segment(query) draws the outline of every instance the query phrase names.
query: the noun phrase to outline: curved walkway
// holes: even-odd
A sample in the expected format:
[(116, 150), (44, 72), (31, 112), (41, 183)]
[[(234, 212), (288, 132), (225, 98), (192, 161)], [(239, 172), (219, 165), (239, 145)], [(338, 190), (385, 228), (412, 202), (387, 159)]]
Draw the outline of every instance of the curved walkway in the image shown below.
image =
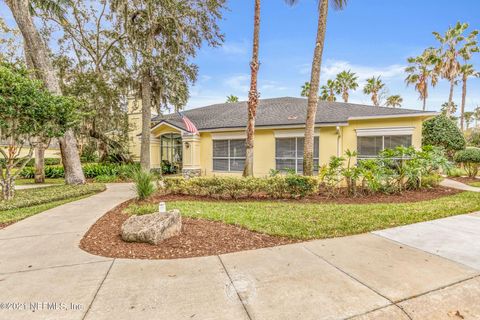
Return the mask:
[(78, 248), (79, 241), (91, 225), (108, 210), (133, 196), (132, 186), (125, 184), (111, 184), (105, 192), (49, 210), (0, 230), (0, 319), (236, 319), (425, 319), (478, 318), (480, 311), (478, 300), (480, 293), (480, 215), (465, 215), (355, 236), (315, 241), (222, 255), (187, 259), (150, 261), (106, 258), (89, 254)]
[(476, 187), (470, 186), (468, 185), (452, 179), (444, 178), (440, 183), (440, 185), (445, 187), (462, 190), (467, 191), (476, 192), (480, 192), (480, 187)]

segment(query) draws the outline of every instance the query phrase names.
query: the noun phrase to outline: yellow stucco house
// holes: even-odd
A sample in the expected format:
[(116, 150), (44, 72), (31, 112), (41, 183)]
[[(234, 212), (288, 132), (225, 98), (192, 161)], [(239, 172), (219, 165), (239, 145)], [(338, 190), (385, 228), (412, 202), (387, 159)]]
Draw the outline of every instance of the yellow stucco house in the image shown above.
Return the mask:
[[(185, 111), (184, 113), (196, 126), (200, 133), (192, 134), (187, 131), (179, 114), (156, 116), (152, 119), (151, 136), (151, 163), (153, 168), (160, 168), (162, 161), (176, 163), (185, 175), (242, 175), (245, 158), (245, 131), (247, 116), (247, 102), (217, 104)], [(375, 157), (379, 151), (399, 145), (421, 147), (422, 122), (436, 113), (409, 109), (378, 107), (348, 103), (319, 101), (316, 119), (314, 161), (317, 166), (328, 163), (330, 157), (343, 155), (346, 150), (356, 150), (360, 158)], [(271, 169), (283, 170), (289, 168), (301, 173), (302, 167), (304, 125), (306, 116), (307, 100), (302, 98), (286, 97), (260, 100), (257, 112), (254, 148), (254, 176), (267, 176)], [(134, 156), (139, 156), (141, 119), (139, 114), (131, 114), (130, 118), (134, 127), (130, 134), (130, 149)]]

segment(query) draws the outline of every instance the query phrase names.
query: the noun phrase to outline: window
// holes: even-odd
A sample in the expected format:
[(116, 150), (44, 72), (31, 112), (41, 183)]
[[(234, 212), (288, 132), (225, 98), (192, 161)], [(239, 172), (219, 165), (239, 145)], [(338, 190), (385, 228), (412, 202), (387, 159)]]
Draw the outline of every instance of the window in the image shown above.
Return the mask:
[(213, 171), (243, 171), (245, 162), (246, 155), (245, 140), (243, 139), (236, 140), (213, 140)]
[(161, 136), (160, 144), (160, 149), (161, 153), (160, 156), (162, 161), (168, 161), (168, 163), (182, 163), (182, 139), (180, 134), (172, 133), (166, 133)]
[(378, 156), (379, 152), (385, 149), (390, 149), (394, 148), (398, 146), (403, 146), (408, 147), (412, 145), (412, 135), (386, 135), (382, 136), (357, 136), (357, 150), (359, 159), (363, 159), (374, 158)]
[[(276, 149), (275, 153), (276, 161), (276, 169), (279, 170), (293, 169), (295, 172), (299, 173), (303, 172), (303, 157), (304, 137), (292, 137), (290, 138), (276, 138)], [(314, 171), (318, 171), (319, 161), (319, 138), (314, 136)]]

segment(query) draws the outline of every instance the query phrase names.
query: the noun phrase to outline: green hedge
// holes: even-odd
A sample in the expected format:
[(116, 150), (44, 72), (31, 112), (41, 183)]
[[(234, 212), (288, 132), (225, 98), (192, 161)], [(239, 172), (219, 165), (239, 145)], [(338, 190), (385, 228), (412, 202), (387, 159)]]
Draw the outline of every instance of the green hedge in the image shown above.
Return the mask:
[[(95, 178), (99, 176), (104, 176), (115, 177), (121, 180), (128, 179), (132, 178), (136, 170), (138, 170), (139, 166), (138, 164), (107, 164), (91, 163), (87, 163), (82, 165), (83, 170), (86, 178)], [(64, 178), (64, 170), (63, 166), (45, 166), (45, 174), (46, 178)], [(35, 169), (32, 167), (26, 167), (21, 171), (20, 176), (22, 178), (34, 178)]]
[(96, 193), (105, 190), (105, 184), (86, 184), (84, 185), (73, 186), (67, 185), (62, 185), (40, 188), (21, 190), (16, 191), (14, 199), (9, 201), (0, 201), (0, 211), (8, 210), (33, 206), (56, 201), (79, 197), (80, 196)]
[(313, 177), (309, 177), (291, 174), (284, 176), (277, 176), (266, 178), (246, 178), (224, 177), (199, 177), (188, 179), (178, 177), (164, 178), (165, 190), (171, 193), (178, 194), (207, 196), (217, 198), (230, 198), (234, 199), (247, 198), (257, 194), (261, 194), (270, 198), (299, 198), (314, 194), (318, 189), (318, 180)]
[(480, 148), (467, 148), (467, 149), (459, 151), (456, 153), (454, 158), (455, 162), (459, 163), (463, 165), (469, 177), (475, 177), (478, 173), (480, 165)]

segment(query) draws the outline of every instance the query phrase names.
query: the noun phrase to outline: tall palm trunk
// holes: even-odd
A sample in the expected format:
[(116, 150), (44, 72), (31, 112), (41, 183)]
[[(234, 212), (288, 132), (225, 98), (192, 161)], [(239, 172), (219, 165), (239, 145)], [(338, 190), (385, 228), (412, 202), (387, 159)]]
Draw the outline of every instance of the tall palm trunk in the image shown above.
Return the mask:
[(423, 103), (422, 110), (425, 111), (426, 111), (426, 102), (427, 96), (426, 98), (427, 93), (425, 92), (424, 91), (423, 98)]
[(465, 112), (466, 95), (467, 91), (467, 76), (464, 74), (462, 78), (462, 93), (461, 110), (461, 114), (460, 118), (461, 128), (462, 132), (464, 130)]
[(349, 95), (347, 91), (344, 91), (342, 97), (345, 103), (348, 103)]
[[(15, 20), (22, 34), (24, 40), (24, 44), (33, 65), (48, 90), (54, 94), (62, 95), (58, 80), (51, 62), (47, 48), (36, 28), (30, 13), (28, 0), (7, 0), (7, 4), (11, 10)], [(76, 139), (72, 130), (68, 130), (61, 139), (59, 138), (60, 145), (65, 172), (65, 180), (67, 184), (81, 184), (85, 183), (85, 179), (81, 165), (76, 143)]]
[(314, 131), (316, 114), (318, 106), (318, 99), (320, 76), (321, 66), (324, 44), (329, 1), (327, 0), (322, 0), (320, 4), (320, 9), (317, 30), (316, 42), (312, 64), (310, 84), (310, 89), (308, 98), (307, 115), (305, 127), (304, 149), (303, 162), (303, 173), (307, 176), (313, 175), (313, 157)]
[(449, 103), (449, 107), (448, 107), (446, 112), (446, 116), (449, 117), (451, 113), (451, 105), (453, 102), (453, 96), (455, 83), (455, 79), (452, 78), (450, 81), (449, 99), (448, 101)]
[(254, 143), (255, 120), (258, 103), (257, 81), (258, 77), (259, 63), (258, 59), (259, 51), (259, 42), (260, 20), (260, 0), (255, 0), (254, 17), (254, 28), (253, 41), (252, 60), (250, 64), (251, 73), (251, 77), (248, 101), (248, 116), (246, 134), (247, 132), (246, 147), (246, 157), (243, 175), (244, 177), (253, 176), (253, 165)]

